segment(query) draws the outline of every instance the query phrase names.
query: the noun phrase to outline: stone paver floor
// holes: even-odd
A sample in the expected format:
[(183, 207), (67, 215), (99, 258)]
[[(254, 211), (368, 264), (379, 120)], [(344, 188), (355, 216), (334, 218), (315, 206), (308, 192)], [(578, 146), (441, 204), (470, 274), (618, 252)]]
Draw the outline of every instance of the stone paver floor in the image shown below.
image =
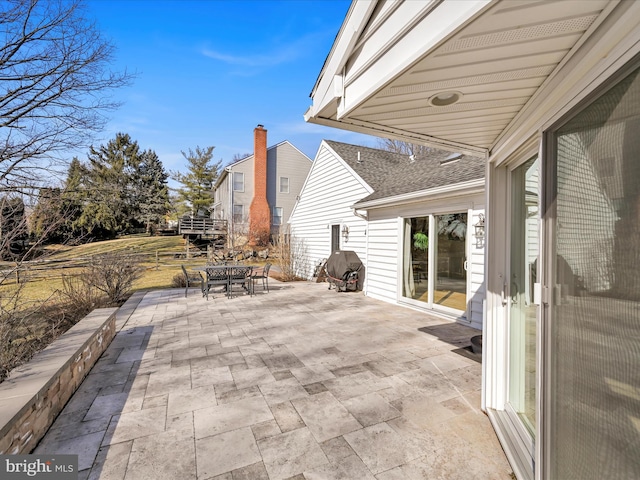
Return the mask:
[(164, 290), (146, 294), (40, 444), (34, 453), (79, 454), (79, 479), (197, 479), (236, 480), (327, 479), (509, 479), (511, 470), (488, 420), (480, 409), (481, 364), (464, 348), (478, 331), (411, 309), (395, 306), (357, 294), (328, 291), (325, 283), (273, 284), (272, 292), (226, 299), (221, 293), (207, 301), (193, 290), (185, 300), (183, 290)]

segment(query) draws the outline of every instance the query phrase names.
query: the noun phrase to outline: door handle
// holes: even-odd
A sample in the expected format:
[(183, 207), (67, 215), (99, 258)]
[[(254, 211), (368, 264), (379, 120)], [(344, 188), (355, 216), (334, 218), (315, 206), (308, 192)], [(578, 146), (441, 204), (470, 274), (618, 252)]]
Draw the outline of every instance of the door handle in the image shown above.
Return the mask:
[(465, 271), (468, 271), (468, 262), (466, 259), (463, 263), (463, 267)]
[(508, 288), (508, 286), (506, 282), (504, 282), (501, 294), (501, 302), (503, 307), (508, 305), (509, 301), (509, 297), (507, 292)]

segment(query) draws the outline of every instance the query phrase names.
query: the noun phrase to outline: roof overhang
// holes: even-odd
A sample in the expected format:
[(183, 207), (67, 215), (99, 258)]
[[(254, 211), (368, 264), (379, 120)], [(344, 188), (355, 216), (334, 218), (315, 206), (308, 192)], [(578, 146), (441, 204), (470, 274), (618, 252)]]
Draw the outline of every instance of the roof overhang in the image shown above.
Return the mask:
[[(402, 2), (355, 0), (350, 10), (311, 94), (312, 104), (305, 114), (305, 120), (309, 122), (471, 154), (488, 154), (521, 124), (526, 122), (530, 106), (547, 100), (549, 93), (562, 86), (562, 75), (557, 75), (599, 28), (601, 36), (609, 36), (608, 43), (614, 45), (638, 35), (640, 20), (639, 2), (621, 2), (617, 0), (569, 0), (540, 2), (536, 0), (434, 0), (426, 2)], [(585, 70), (593, 69), (602, 57), (577, 56)], [(446, 99), (455, 97), (459, 100), (447, 105)]]
[(411, 203), (415, 203), (429, 200), (433, 198), (441, 199), (465, 195), (482, 194), (485, 190), (485, 178), (474, 180), (432, 188), (400, 195), (368, 201), (360, 201), (350, 207), (355, 210), (367, 210), (377, 208), (396, 206)]

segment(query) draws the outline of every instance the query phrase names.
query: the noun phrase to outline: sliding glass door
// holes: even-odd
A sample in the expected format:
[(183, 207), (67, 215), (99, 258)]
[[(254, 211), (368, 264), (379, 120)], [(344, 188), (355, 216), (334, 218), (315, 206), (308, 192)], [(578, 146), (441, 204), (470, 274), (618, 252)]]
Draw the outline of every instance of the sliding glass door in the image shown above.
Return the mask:
[(537, 267), (539, 252), (539, 235), (540, 221), (539, 196), (540, 187), (539, 162), (536, 156), (512, 171), (510, 181), (511, 199), (509, 264), (509, 284), (506, 289), (509, 297), (508, 308), (508, 411), (513, 417), (515, 425), (525, 427), (521, 431), (526, 443), (532, 443), (535, 432), (536, 420), (536, 330), (537, 308), (534, 302), (534, 285), (537, 281)]
[(403, 223), (402, 296), (427, 307), (456, 314), (467, 311), (467, 212), (455, 213), (406, 218)]
[(454, 213), (456, 214), (435, 215), (435, 223), (437, 230), (435, 237), (436, 244), (434, 248), (437, 270), (434, 280), (434, 296), (433, 301), (435, 307), (441, 306), (461, 311), (466, 310), (467, 282), (466, 248), (467, 228), (467, 213)]
[(430, 217), (426, 216), (424, 217), (418, 217), (408, 218), (404, 220), (404, 233), (403, 258), (402, 293), (403, 297), (419, 301), (429, 305), (431, 301), (429, 297), (429, 231)]
[(550, 372), (547, 378), (549, 443), (547, 452), (549, 479), (640, 479), (640, 116), (640, 70), (635, 70), (565, 122), (550, 136), (554, 157), (549, 167), (555, 184), (549, 190), (551, 259), (546, 276), (553, 292), (549, 317)]

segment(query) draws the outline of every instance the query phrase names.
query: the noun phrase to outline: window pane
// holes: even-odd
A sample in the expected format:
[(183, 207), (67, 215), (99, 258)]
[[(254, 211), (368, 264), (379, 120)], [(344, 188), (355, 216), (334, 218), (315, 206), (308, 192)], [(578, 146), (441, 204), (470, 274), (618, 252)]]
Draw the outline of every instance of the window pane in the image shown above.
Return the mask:
[(233, 190), (236, 191), (244, 191), (244, 173), (240, 172), (234, 172), (233, 177)]
[(233, 222), (236, 223), (244, 223), (244, 206), (242, 205), (233, 205)]
[(467, 212), (435, 216), (435, 226), (437, 233), (435, 250), (436, 256), (435, 262), (437, 269), (435, 277), (434, 296), (433, 300), (434, 304), (462, 311), (466, 311), (466, 292), (467, 288), (466, 261)]
[(289, 193), (289, 178), (287, 177), (280, 177), (280, 193)]
[(510, 277), (509, 292), (511, 298), (509, 304), (509, 403), (532, 436), (535, 435), (536, 415), (536, 329), (537, 309), (533, 297), (534, 285), (537, 281), (537, 261), (539, 250), (539, 163), (537, 156), (515, 169), (511, 176), (511, 224)]
[(424, 302), (429, 302), (428, 289), (429, 285), (428, 276), (429, 229), (429, 216), (405, 219), (404, 228), (403, 267), (402, 292), (404, 297), (415, 299)]
[(282, 223), (283, 210), (282, 207), (275, 207), (274, 206), (272, 215), (273, 219), (272, 221), (273, 225), (281, 225)]
[(640, 81), (636, 71), (577, 115), (557, 132), (556, 155), (556, 186), (555, 259), (552, 275), (553, 300), (551, 322), (552, 353), (551, 372), (551, 469), (554, 479), (640, 479), (640, 287)]

